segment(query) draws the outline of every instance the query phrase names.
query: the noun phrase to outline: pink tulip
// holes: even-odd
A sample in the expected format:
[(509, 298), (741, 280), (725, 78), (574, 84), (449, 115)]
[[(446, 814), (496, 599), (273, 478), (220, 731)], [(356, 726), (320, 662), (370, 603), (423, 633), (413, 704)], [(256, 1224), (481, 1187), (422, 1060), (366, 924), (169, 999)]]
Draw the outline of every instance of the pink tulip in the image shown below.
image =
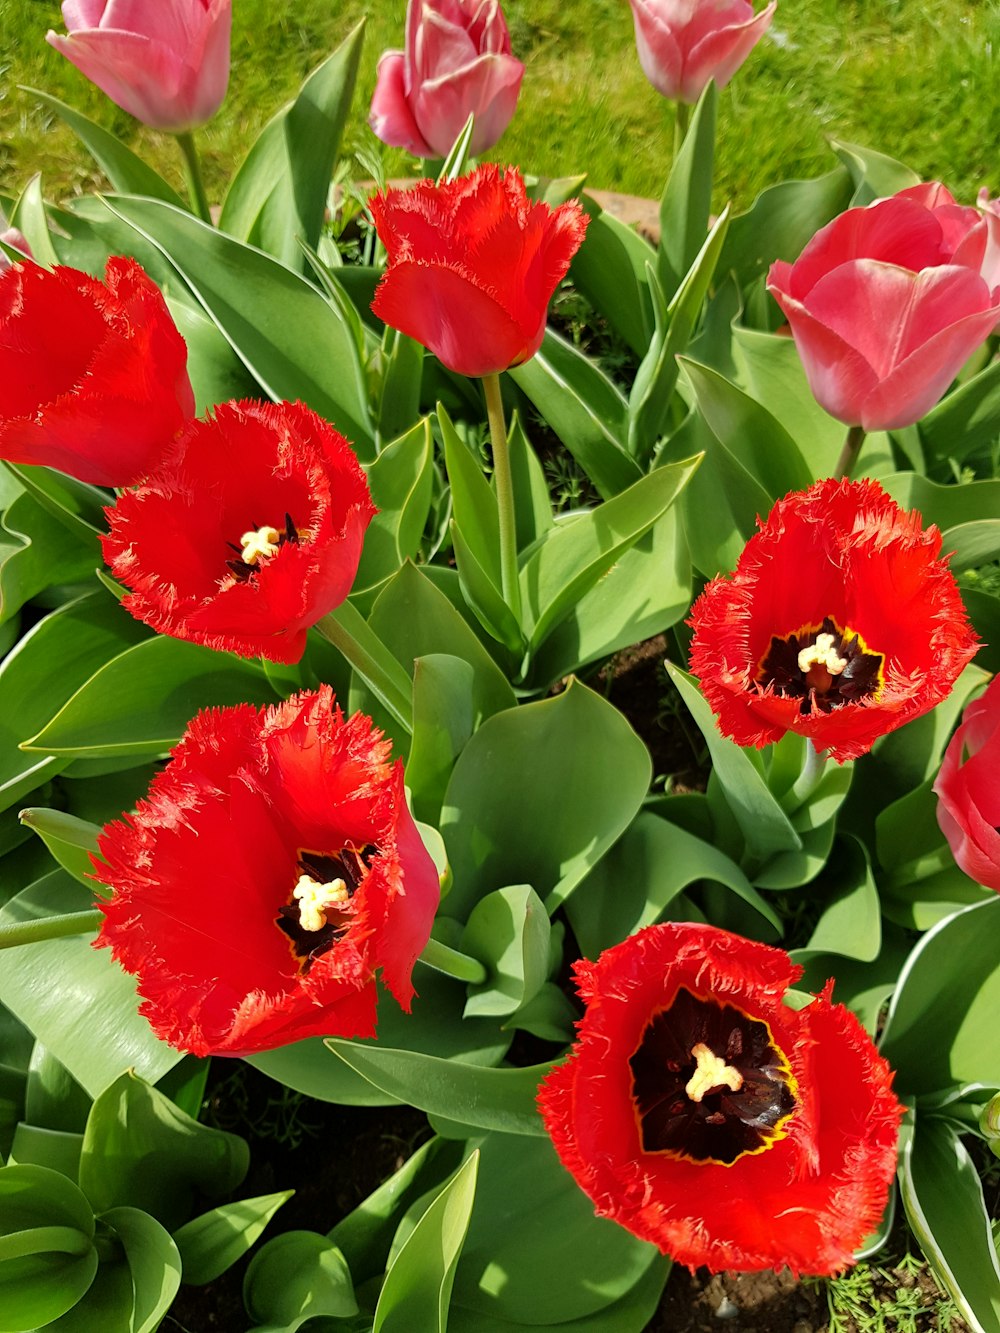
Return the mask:
[(965, 361), (997, 325), (1000, 314), (1000, 272), (996, 261), (997, 225), (974, 209), (959, 207), (944, 186), (933, 183), (909, 188), (892, 197), (842, 213), (813, 237), (795, 263), (774, 262), (768, 276), (768, 288), (788, 319), (813, 394), (826, 411), (839, 420), (867, 431), (899, 428), (915, 423), (941, 398)]
[(963, 713), (962, 722), (948, 746), (933, 789), (939, 798), (937, 818), (958, 865), (968, 876), (985, 887), (1000, 891), (1000, 677), (996, 677), (982, 696), (968, 705)]
[[(16, 249), (29, 259), (33, 258), (31, 247), (21, 231), (11, 227), (0, 231), (0, 241)], [(3, 250), (0, 250), (0, 274), (11, 268), (12, 262)], [(2, 223), (2, 214), (0, 214), (0, 223)]]
[(630, 0), (635, 26), (637, 50), (643, 71), (654, 87), (668, 99), (694, 104), (711, 79), (721, 88), (727, 84), (770, 24), (776, 8), (776, 0), (756, 15), (747, 0)]
[(509, 33), (498, 0), (408, 0), (405, 51), (388, 51), (380, 58), (369, 120), (374, 133), (384, 142), (425, 158), (446, 157), (471, 112), (476, 119), (470, 149), (473, 157), (489, 149), (499, 140), (513, 116), (525, 66), (512, 55)]
[(69, 36), (48, 31), (46, 39), (122, 108), (151, 128), (182, 134), (213, 117), (225, 96), (229, 75), (232, 0), (63, 0), (62, 12)]

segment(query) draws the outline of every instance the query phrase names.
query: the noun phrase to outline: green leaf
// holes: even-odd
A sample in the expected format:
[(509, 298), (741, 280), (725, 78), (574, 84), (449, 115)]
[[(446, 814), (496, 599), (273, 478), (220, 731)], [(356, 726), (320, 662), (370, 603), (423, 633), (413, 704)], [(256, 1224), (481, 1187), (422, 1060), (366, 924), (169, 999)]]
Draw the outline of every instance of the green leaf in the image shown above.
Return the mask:
[(178, 740), (199, 708), (236, 705), (245, 702), (260, 704), (273, 702), (274, 695), (259, 665), (203, 646), (159, 635), (129, 648), (100, 668), (23, 748), (68, 759), (84, 756), (152, 756), (165, 754)]
[(326, 1045), (353, 1070), (388, 1095), (424, 1111), (479, 1128), (521, 1135), (545, 1135), (545, 1130), (534, 1103), (539, 1081), (552, 1066), (540, 1065), (518, 1068), (485, 1068), (379, 1044), (370, 1046), (337, 1038), (327, 1038)]
[[(98, 1267), (98, 1254), (92, 1243), (95, 1227), (93, 1213), (79, 1189), (61, 1173), (30, 1164), (13, 1164), (0, 1169), (0, 1327), (9, 1330), (39, 1330), (73, 1307), (89, 1289)], [(3, 1258), (4, 1239), (22, 1235), (20, 1247), (31, 1242), (23, 1233), (37, 1232), (37, 1249), (18, 1258)]]
[[(260, 389), (256, 381), (219, 328), (190, 293), (182, 289), (182, 298), (164, 293), (170, 313), (188, 348), (188, 370), (195, 398), (197, 415), (203, 415), (217, 404), (260, 397)], [(180, 286), (171, 271), (170, 280)]]
[(0, 622), (9, 619), (23, 604), (51, 586), (62, 583), (71, 584), (89, 578), (100, 559), (100, 552), (93, 533), (87, 530), (87, 540), (81, 541), (79, 529), (72, 531), (31, 495), (25, 494), (14, 500), (3, 515), (0, 536)]
[(458, 1261), (467, 1232), (474, 1202), (479, 1155), (474, 1151), (431, 1203), (397, 1252), (386, 1276), (375, 1312), (373, 1333), (411, 1333), (418, 1328), (423, 1333), (446, 1333), (450, 1300)]
[(717, 87), (710, 81), (698, 101), (682, 144), (672, 166), (660, 203), (659, 217), (660, 223), (659, 274), (662, 287), (668, 297), (672, 296), (702, 247), (709, 230), (712, 192), (717, 102)]
[(70, 529), (76, 536), (92, 546), (94, 534), (104, 531), (106, 526), (103, 509), (113, 498), (109, 493), (48, 468), (7, 462), (3, 465), (44, 509)]
[(467, 603), (487, 632), (519, 658), (524, 649), (524, 639), (517, 621), (489, 573), (483, 568), (462, 532), (453, 521), (450, 526), (452, 544), (462, 589)]
[(609, 499), (639, 479), (642, 471), (626, 449), (628, 404), (618, 389), (595, 364), (548, 328), (539, 352), (528, 361), (507, 371), (586, 473), (603, 498)]
[(565, 911), (585, 957), (595, 960), (602, 951), (640, 929), (670, 916), (670, 906), (685, 889), (701, 880), (710, 880), (722, 885), (753, 908), (762, 919), (780, 932), (779, 920), (770, 906), (757, 894), (739, 867), (722, 851), (667, 820), (646, 812), (640, 814), (606, 856), (597, 864), (568, 901)]
[[(140, 1017), (134, 979), (119, 968), (107, 950), (95, 950), (88, 936), (72, 936), (38, 942), (7, 951), (0, 974), (0, 1001), (19, 1017), (93, 1098), (98, 1096), (125, 1068), (130, 1068), (153, 1083), (182, 1058), (179, 1053), (157, 1039), (144, 1018)], [(0, 912), (0, 924), (7, 925), (86, 909), (92, 897), (63, 871), (54, 871), (12, 898)]]
[(1000, 361), (991, 361), (984, 369), (949, 393), (916, 424), (920, 438), (930, 460), (939, 461), (949, 459), (961, 463), (994, 440), (1000, 432)]
[(1000, 1027), (995, 1020), (1000, 1004), (1000, 898), (993, 894), (989, 900), (957, 911), (927, 932), (915, 947), (902, 973), (890, 1006), (880, 1048), (897, 1072), (897, 1086), (902, 1094), (936, 1093), (954, 1084), (978, 1082), (1000, 1087)]
[(91, 1099), (63, 1065), (41, 1042), (36, 1040), (29, 1065), (25, 1094), (24, 1118), (31, 1125), (49, 1130), (77, 1133), (83, 1131), (91, 1105)]
[(496, 495), (484, 475), (482, 465), (458, 434), (445, 410), (439, 404), (438, 417), (444, 444), (445, 464), (452, 496), (454, 522), (462, 537), (463, 542), (496, 589), (501, 587), (499, 551), (499, 519)]
[(364, 38), (364, 21), (355, 26), (341, 45), (305, 79), (295, 99), (265, 126), (230, 184), (218, 223), (223, 230), (268, 252), (292, 268), (302, 268), (304, 257), (297, 240), (301, 239), (314, 249), (320, 238), (331, 180), (353, 95)]
[(955, 1128), (945, 1120), (918, 1114), (915, 1126), (903, 1128), (899, 1180), (907, 1220), (936, 1275), (951, 1296), (965, 1321), (978, 1333), (1000, 1333), (1000, 1267), (978, 1173)]
[(125, 1253), (125, 1258), (132, 1281), (134, 1300), (129, 1327), (130, 1333), (154, 1333), (178, 1291), (181, 1279), (181, 1258), (171, 1237), (155, 1218), (135, 1207), (119, 1206), (109, 1210), (102, 1215), (101, 1221), (112, 1228)]
[(91, 154), (116, 191), (156, 198), (180, 208), (185, 208), (184, 202), (167, 182), (151, 167), (129, 149), (115, 136), (74, 108), (48, 93), (32, 88), (24, 88), (25, 91), (56, 113), (74, 132)]
[(528, 1139), (490, 1133), (478, 1146), (481, 1156), (476, 1204), (456, 1278), (453, 1305), (480, 1315), (487, 1328), (491, 1319), (507, 1319), (519, 1325), (560, 1327), (565, 1321), (597, 1314), (621, 1298), (654, 1265), (660, 1267), (664, 1262), (654, 1246), (639, 1240), (612, 1221), (595, 1216), (594, 1207), (559, 1160), (548, 1137)]
[(115, 196), (107, 203), (112, 212), (153, 244), (172, 263), (260, 385), (275, 400), (301, 400), (336, 426), (360, 451), (373, 449), (373, 437), (363, 371), (351, 330), (325, 298), (306, 279), (263, 252), (239, 242), (179, 210), (154, 200)]
[(884, 198), (920, 183), (920, 176), (904, 165), (889, 156), (868, 148), (848, 142), (831, 139), (831, 147), (847, 168), (856, 187), (850, 206), (864, 206), (878, 198)]
[(172, 1230), (187, 1221), (196, 1195), (221, 1196), (238, 1187), (249, 1167), (249, 1150), (243, 1138), (198, 1123), (130, 1070), (116, 1079), (95, 1101), (86, 1126), (80, 1169), (79, 1184), (98, 1214), (128, 1202), (143, 1209)]
[(386, 325), (381, 348), (381, 375), (378, 400), (378, 435), (380, 440), (392, 440), (411, 427), (412, 422), (419, 417), (425, 350), (419, 342)]
[(614, 498), (587, 512), (566, 518), (547, 531), (525, 562), (520, 575), (523, 601), (532, 618), (530, 647), (533, 652), (579, 601), (652, 526), (668, 510), (694, 474), (701, 459), (695, 458), (658, 468)]
[(351, 1275), (339, 1249), (324, 1237), (313, 1232), (299, 1230), (287, 1232), (268, 1241), (252, 1258), (244, 1279), (243, 1298), (251, 1318), (267, 1325), (269, 1330), (297, 1329), (302, 1322), (315, 1316), (328, 1315), (339, 1319), (348, 1318), (358, 1312)]
[(10, 225), (20, 230), (25, 237), (31, 249), (35, 262), (49, 268), (58, 264), (59, 260), (50, 235), (46, 208), (41, 189), (41, 175), (36, 173), (27, 182), (10, 215)]
[(454, 876), (448, 911), (457, 916), (467, 915), (477, 901), (495, 888), (530, 882), (552, 912), (635, 818), (652, 776), (648, 751), (619, 712), (598, 695), (573, 680), (564, 694), (493, 715), (482, 724), (457, 761), (445, 798), (440, 825)]
[(398, 439), (387, 445), (366, 471), (373, 499), (379, 511), (368, 526), (355, 585), (356, 590), (371, 588), (381, 583), (417, 554), (430, 508), (433, 480), (433, 444), (429, 418), (424, 418)]
[(471, 986), (465, 1010), (466, 1015), (504, 1016), (512, 1014), (537, 994), (547, 977), (550, 939), (550, 922), (542, 901), (528, 884), (500, 888), (479, 901), (471, 912), (462, 937), (461, 949), (486, 965), (490, 976), (481, 986)]
[(20, 822), (33, 831), (41, 838), (57, 863), (70, 874), (94, 892), (93, 867), (90, 854), (97, 851), (97, 837), (101, 830), (95, 825), (59, 810), (35, 807), (22, 810), (19, 815)]
[(525, 434), (516, 412), (512, 416), (508, 440), (509, 460), (514, 498), (518, 550), (524, 550), (545, 533), (554, 523), (547, 481), (541, 463)]
[[(792, 952), (797, 961), (804, 963), (814, 954), (836, 954), (869, 963), (878, 957), (882, 946), (879, 898), (866, 849), (859, 839), (847, 837), (840, 842), (835, 858), (830, 862), (827, 878), (833, 893), (825, 900), (822, 912), (805, 948)], [(818, 885), (812, 890), (816, 897), (820, 897), (825, 886)]]
[(193, 1219), (174, 1232), (173, 1239), (177, 1246), (182, 1263), (183, 1279), (187, 1284), (203, 1285), (216, 1279), (252, 1247), (276, 1212), (295, 1193), (292, 1189), (219, 1206)]
[(582, 244), (571, 262), (570, 275), (573, 283), (640, 358), (647, 352), (653, 330), (653, 313), (647, 278), (647, 265), (655, 261), (655, 251), (644, 238), (609, 212), (601, 210), (596, 202), (585, 193), (581, 201), (591, 217)]
[(47, 1129), (21, 1120), (15, 1128), (8, 1158), (9, 1163), (34, 1164), (58, 1171), (75, 1183), (77, 1179), (83, 1135), (79, 1132)]

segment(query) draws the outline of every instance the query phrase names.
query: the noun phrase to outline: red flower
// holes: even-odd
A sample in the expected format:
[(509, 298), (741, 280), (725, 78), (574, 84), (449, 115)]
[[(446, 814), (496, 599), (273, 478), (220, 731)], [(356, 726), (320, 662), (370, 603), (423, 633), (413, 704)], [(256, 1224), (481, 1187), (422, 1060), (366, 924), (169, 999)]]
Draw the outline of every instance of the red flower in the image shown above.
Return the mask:
[(0, 457), (11, 462), (51, 466), (88, 483), (118, 487), (133, 483), (153, 466), (194, 411), (194, 399), (186, 368), (187, 350), (158, 289), (134, 260), (114, 256), (108, 260), (105, 284), (73, 268), (57, 267), (49, 271), (33, 264), (17, 264), (0, 274)]
[(878, 737), (927, 712), (944, 698), (977, 649), (954, 578), (939, 554), (941, 537), (935, 526), (922, 531), (920, 513), (905, 514), (875, 481), (841, 482), (830, 479), (780, 499), (743, 550), (733, 576), (713, 579), (692, 608), (691, 667), (725, 734), (744, 746), (764, 746), (790, 730), (806, 736), (841, 762), (867, 752)]
[(968, 876), (983, 886), (1000, 892), (1000, 677), (995, 677), (983, 695), (965, 707), (961, 723), (946, 750), (940, 771), (932, 787), (939, 799), (937, 811), (938, 822), (950, 845), (956, 862)]
[(345, 721), (328, 686), (260, 711), (250, 705), (199, 713), (133, 815), (108, 825), (101, 834), (95, 877), (114, 889), (112, 900), (99, 904), (106, 918), (96, 944), (111, 947), (119, 964), (137, 977), (144, 1014), (161, 1040), (197, 1055), (245, 1055), (313, 1036), (371, 1037), (376, 1027), (376, 969), (404, 1010), (411, 1006), (413, 965), (429, 935), (439, 896), (438, 876), (405, 804), (402, 762), (389, 763), (390, 745), (360, 712)]
[(940, 399), (965, 361), (995, 327), (1000, 316), (1000, 271), (996, 263), (997, 220), (958, 205), (943, 186), (933, 183), (914, 187), (863, 208), (852, 208), (818, 231), (793, 265), (778, 260), (769, 271), (768, 287), (788, 319), (814, 396), (833, 417), (868, 430), (899, 428), (916, 422)]
[(427, 346), (450, 370), (472, 377), (496, 373), (530, 359), (541, 345), (549, 300), (582, 241), (588, 220), (575, 200), (555, 208), (529, 201), (519, 171), (487, 165), (448, 184), (421, 181), (412, 189), (391, 189), (369, 200), (378, 233), (387, 250), (388, 265), (371, 306), (378, 318)]
[(162, 632), (224, 650), (291, 663), (302, 658), (308, 628), (347, 597), (356, 574), (366, 528), (375, 511), (365, 475), (349, 443), (304, 404), (243, 402), (218, 406), (213, 418), (192, 421), (160, 467), (138, 489), (123, 494), (108, 515), (111, 533), (103, 539), (104, 553), (116, 576), (133, 590), (122, 603), (137, 617)]
[(781, 999), (803, 970), (781, 951), (706, 925), (668, 923), (647, 928), (602, 954), (596, 964), (583, 960), (575, 965), (576, 982), (587, 1007), (569, 1058), (542, 1085), (538, 1103), (557, 1152), (597, 1210), (692, 1268), (704, 1264), (714, 1271), (789, 1267), (794, 1273), (833, 1274), (852, 1262), (852, 1252), (879, 1221), (895, 1168), (899, 1105), (891, 1089), (891, 1072), (852, 1013), (830, 1002), (832, 983), (806, 1007), (796, 1012)]

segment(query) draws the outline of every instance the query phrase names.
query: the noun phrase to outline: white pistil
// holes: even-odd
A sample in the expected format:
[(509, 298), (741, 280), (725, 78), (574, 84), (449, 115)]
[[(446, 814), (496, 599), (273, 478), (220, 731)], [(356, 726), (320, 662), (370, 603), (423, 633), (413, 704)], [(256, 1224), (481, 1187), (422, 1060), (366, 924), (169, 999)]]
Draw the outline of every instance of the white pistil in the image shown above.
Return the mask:
[(700, 1104), (704, 1096), (715, 1088), (722, 1086), (728, 1087), (732, 1092), (739, 1092), (743, 1085), (743, 1078), (739, 1071), (728, 1065), (704, 1043), (697, 1043), (691, 1050), (691, 1055), (696, 1059), (696, 1070), (685, 1087), (685, 1092), (690, 1100)]
[(260, 558), (272, 556), (279, 549), (280, 537), (279, 531), (270, 526), (265, 526), (258, 529), (245, 532), (240, 539), (242, 550), (242, 560), (249, 565), (255, 565)]
[(306, 932), (317, 932), (327, 925), (326, 909), (346, 903), (349, 899), (348, 889), (343, 879), (338, 878), (326, 883), (320, 883), (307, 874), (301, 874), (293, 891), (293, 897), (299, 902), (299, 924)]
[(798, 668), (805, 676), (815, 666), (823, 667), (832, 677), (842, 673), (848, 664), (847, 659), (838, 655), (834, 648), (835, 636), (829, 633), (820, 633), (814, 643), (801, 650), (798, 654)]

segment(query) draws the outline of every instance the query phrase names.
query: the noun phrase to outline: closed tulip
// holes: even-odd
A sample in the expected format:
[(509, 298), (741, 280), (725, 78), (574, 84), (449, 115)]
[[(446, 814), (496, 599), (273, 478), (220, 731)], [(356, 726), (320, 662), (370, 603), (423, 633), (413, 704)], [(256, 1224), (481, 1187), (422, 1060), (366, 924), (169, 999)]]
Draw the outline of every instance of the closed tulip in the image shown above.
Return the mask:
[(635, 26), (637, 50), (643, 71), (654, 87), (666, 98), (690, 104), (696, 103), (711, 79), (721, 88), (728, 83), (770, 24), (776, 8), (776, 0), (755, 15), (751, 4), (744, 0), (630, 0)]
[(498, 142), (514, 113), (525, 66), (511, 54), (510, 36), (498, 0), (409, 0), (406, 22), (405, 50), (385, 52), (380, 61), (370, 116), (371, 128), (382, 141), (424, 158), (445, 157), (471, 113), (476, 117), (470, 152), (477, 156)]
[(770, 269), (767, 286), (788, 320), (814, 397), (834, 418), (867, 431), (900, 428), (917, 422), (942, 396), (965, 361), (995, 327), (1000, 316), (1000, 274), (997, 263), (996, 219), (957, 205), (943, 185), (916, 186), (865, 207), (848, 209), (816, 234), (793, 265), (779, 260)]
[(46, 39), (118, 105), (151, 128), (183, 134), (213, 117), (225, 96), (229, 75), (232, 0), (63, 0), (62, 13), (69, 35), (48, 31)]
[(1000, 892), (1000, 677), (995, 677), (984, 694), (966, 707), (960, 724), (947, 748), (934, 788), (938, 798), (937, 818), (957, 863), (964, 872), (983, 886)]

